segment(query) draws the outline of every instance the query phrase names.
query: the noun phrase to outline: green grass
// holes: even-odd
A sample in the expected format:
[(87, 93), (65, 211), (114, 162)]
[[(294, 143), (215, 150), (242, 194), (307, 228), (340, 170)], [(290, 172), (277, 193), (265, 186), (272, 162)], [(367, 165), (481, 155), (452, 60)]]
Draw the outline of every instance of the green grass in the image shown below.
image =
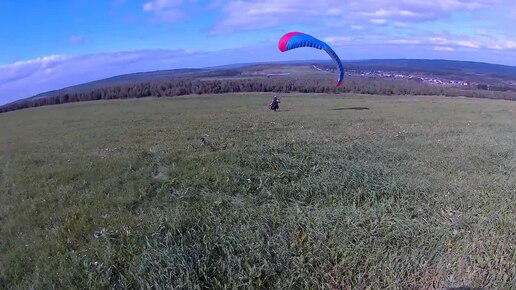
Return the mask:
[[(516, 280), (516, 150), (516, 102), (432, 97), (375, 97), (352, 95), (284, 95), (279, 113), (266, 110), (270, 95), (244, 94), (189, 98), (110, 101), (52, 106), (0, 114), (0, 288), (18, 289), (77, 288), (266, 288), (296, 289), (315, 288), (360, 289), (444, 289), (463, 286), (515, 290)], [(366, 107), (370, 110), (342, 110), (342, 108)]]

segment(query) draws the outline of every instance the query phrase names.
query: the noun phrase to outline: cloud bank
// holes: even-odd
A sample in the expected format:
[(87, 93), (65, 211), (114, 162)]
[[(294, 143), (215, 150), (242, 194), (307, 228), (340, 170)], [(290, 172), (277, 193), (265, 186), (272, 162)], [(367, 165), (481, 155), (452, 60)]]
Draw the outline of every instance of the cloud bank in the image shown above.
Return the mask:
[(418, 0), (401, 0), (397, 1), (387, 0), (327, 0), (311, 1), (289, 0), (259, 0), (243, 1), (228, 1), (222, 8), (223, 15), (220, 22), (216, 24), (212, 32), (218, 34), (247, 30), (254, 30), (282, 25), (337, 20), (344, 24), (353, 24), (355, 27), (370, 24), (384, 25), (390, 23), (402, 26), (412, 23), (431, 21), (449, 17), (455, 12), (470, 12), (497, 6), (502, 6), (506, 5), (516, 7), (513, 2), (506, 0), (436, 0), (432, 1)]

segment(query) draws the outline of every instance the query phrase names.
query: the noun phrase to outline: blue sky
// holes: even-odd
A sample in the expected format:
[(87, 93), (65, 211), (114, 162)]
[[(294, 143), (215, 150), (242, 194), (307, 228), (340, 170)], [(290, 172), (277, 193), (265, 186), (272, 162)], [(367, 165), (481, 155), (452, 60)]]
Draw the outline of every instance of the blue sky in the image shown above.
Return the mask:
[(50, 90), (125, 73), (187, 67), (202, 67), (244, 62), (289, 60), (298, 59), (323, 59), (327, 57), (323, 52), (311, 49), (302, 49), (281, 53), (277, 48), (277, 42), (284, 33), (291, 31), (302, 31), (313, 35), (329, 43), (344, 60), (379, 58), (432, 58), (480, 61), (516, 65), (516, 39), (513, 28), (516, 24), (516, 3), (512, 0), (336, 0), (241, 0), (237, 1), (217, 0), (39, 0), (13, 1), (0, 1), (0, 104)]

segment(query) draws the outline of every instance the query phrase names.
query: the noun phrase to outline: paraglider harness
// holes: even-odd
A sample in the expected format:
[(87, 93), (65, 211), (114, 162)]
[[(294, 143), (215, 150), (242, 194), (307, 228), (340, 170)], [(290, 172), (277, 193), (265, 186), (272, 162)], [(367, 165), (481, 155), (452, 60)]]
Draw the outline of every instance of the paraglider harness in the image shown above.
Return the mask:
[(271, 110), (275, 111), (279, 110), (279, 103), (281, 102), (279, 98), (276, 96), (275, 95), (272, 101), (269, 106)]

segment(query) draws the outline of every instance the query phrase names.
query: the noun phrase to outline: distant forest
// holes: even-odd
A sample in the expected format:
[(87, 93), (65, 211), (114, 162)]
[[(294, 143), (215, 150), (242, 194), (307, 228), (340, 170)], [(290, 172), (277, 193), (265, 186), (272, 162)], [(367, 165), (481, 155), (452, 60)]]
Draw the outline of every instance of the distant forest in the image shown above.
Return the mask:
[(340, 88), (336, 88), (334, 79), (326, 77), (312, 77), (308, 78), (288, 77), (243, 77), (237, 78), (230, 76), (226, 78), (219, 76), (212, 79), (204, 77), (205, 78), (173, 77), (156, 81), (148, 81), (132, 83), (73, 91), (59, 91), (42, 97), (23, 100), (0, 107), (0, 113), (22, 109), (48, 105), (97, 100), (121, 99), (151, 97), (169, 97), (196, 94), (214, 94), (248, 92), (288, 93), (292, 92), (311, 93), (351, 93), (381, 95), (436, 95), (454, 97), (462, 96), (469, 97), (516, 100), (516, 93), (512, 90), (487, 90), (487, 88), (477, 86), (462, 88), (432, 85), (421, 83), (420, 79), (404, 80), (398, 80), (381, 78), (359, 77), (348, 77)]

